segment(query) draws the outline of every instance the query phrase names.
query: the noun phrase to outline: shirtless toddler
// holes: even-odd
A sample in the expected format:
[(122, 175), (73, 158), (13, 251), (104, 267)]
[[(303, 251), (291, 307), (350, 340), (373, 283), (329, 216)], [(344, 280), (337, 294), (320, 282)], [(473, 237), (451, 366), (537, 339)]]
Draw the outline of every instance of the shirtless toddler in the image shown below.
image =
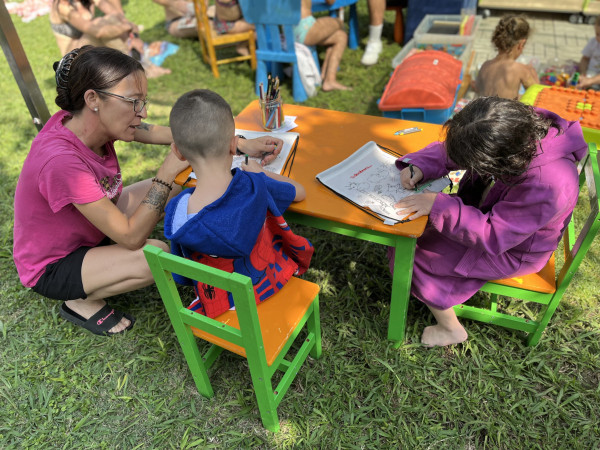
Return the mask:
[(539, 83), (538, 75), (532, 66), (523, 64), (515, 61), (522, 53), (530, 32), (530, 26), (523, 16), (516, 15), (507, 15), (501, 19), (496, 28), (492, 37), (492, 43), (496, 46), (498, 53), (496, 57), (485, 62), (480, 69), (473, 88), (481, 96), (496, 96), (511, 99), (518, 99), (520, 86), (523, 85), (525, 89), (534, 84)]

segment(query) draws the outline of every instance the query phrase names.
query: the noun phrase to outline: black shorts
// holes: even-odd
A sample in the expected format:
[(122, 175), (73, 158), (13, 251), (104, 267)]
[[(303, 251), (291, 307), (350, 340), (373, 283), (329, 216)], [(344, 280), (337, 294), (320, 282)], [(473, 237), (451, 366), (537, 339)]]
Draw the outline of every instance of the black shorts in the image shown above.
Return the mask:
[(88, 297), (83, 288), (81, 270), (84, 257), (87, 252), (91, 247), (80, 247), (75, 251), (53, 263), (47, 265), (45, 271), (31, 290), (47, 298), (58, 300), (67, 300), (84, 299)]

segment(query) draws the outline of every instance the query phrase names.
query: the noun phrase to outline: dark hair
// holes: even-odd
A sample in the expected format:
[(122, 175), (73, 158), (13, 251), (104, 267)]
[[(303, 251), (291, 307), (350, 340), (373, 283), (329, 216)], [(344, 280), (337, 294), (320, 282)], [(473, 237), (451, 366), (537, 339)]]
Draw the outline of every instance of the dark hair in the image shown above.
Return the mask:
[(92, 89), (108, 90), (117, 84), (127, 76), (137, 73), (141, 74), (145, 71), (139, 62), (117, 50), (105, 47), (96, 47), (87, 45), (67, 53), (60, 61), (54, 63), (55, 77), (57, 85), (57, 95), (55, 102), (62, 109), (71, 112), (80, 111), (85, 105), (84, 95), (87, 90)]
[[(89, 10), (91, 9), (92, 1), (94, 0), (79, 0), (83, 7)], [(76, 7), (76, 0), (68, 0), (70, 5), (75, 9)], [(53, 0), (53, 4), (57, 4), (61, 1), (59, 0)]]
[(192, 159), (196, 156), (207, 157), (219, 156), (225, 153), (229, 147), (229, 143), (235, 132), (235, 124), (230, 106), (221, 96), (211, 90), (199, 89), (184, 93), (175, 103), (170, 114), (170, 124), (174, 141), (178, 149), (186, 159)]
[(528, 38), (530, 33), (530, 27), (524, 15), (505, 15), (499, 22), (495, 29), (491, 40), (499, 52), (504, 53), (510, 51), (520, 40)]
[(460, 168), (470, 170), (484, 177), (494, 177), (508, 183), (518, 182), (518, 177), (523, 174), (538, 151), (537, 145), (540, 140), (545, 137), (552, 126), (561, 132), (560, 126), (552, 120), (537, 114), (533, 108), (518, 101), (495, 97), (480, 97), (470, 102), (444, 125), (446, 132), (445, 147), (449, 158), (457, 164)]

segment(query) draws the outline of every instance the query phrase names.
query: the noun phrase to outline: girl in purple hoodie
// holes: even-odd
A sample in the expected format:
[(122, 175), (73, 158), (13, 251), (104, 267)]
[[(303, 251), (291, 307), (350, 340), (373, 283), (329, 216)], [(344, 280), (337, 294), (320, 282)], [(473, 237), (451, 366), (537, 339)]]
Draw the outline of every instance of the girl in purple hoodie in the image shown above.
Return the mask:
[[(396, 161), (404, 187), (412, 190), (423, 180), (435, 179), (458, 169), (467, 170), (456, 194), (426, 192), (406, 197), (395, 206), (412, 214), (411, 220), (428, 214), (429, 221), (425, 231), (417, 240), (411, 294), (427, 305), (438, 323), (425, 328), (420, 341), (427, 346), (442, 346), (460, 343), (468, 338), (452, 307), (466, 301), (480, 289), (487, 281), (537, 272), (545, 265), (556, 248), (567, 225), (577, 201), (579, 192), (577, 162), (585, 156), (587, 149), (579, 123), (566, 121), (550, 111), (533, 108), (516, 101), (494, 97), (482, 97), (471, 102), (445, 125), (446, 141), (433, 143)], [(393, 265), (393, 249), (389, 255)]]

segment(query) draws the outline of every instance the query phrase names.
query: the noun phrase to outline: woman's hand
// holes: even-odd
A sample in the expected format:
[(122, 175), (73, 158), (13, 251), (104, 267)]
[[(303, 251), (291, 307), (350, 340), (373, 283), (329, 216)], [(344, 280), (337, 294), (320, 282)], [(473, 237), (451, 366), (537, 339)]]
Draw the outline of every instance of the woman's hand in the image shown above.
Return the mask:
[(254, 157), (262, 158), (261, 165), (264, 166), (272, 162), (281, 151), (284, 142), (280, 139), (269, 136), (263, 136), (255, 139), (238, 139), (238, 147), (240, 151)]
[(407, 214), (414, 213), (407, 219), (413, 220), (425, 215), (429, 215), (438, 193), (432, 192), (427, 190), (422, 193), (413, 195), (406, 197), (394, 205), (395, 208), (399, 209), (402, 214)]
[[(411, 165), (405, 168), (400, 172), (401, 178), (402, 187), (406, 189), (415, 189), (416, 184), (423, 179), (423, 174), (421, 170), (415, 166)], [(412, 167), (412, 172), (410, 171)]]
[(157, 173), (157, 177), (167, 182), (172, 182), (176, 177), (179, 173), (183, 171), (189, 167), (189, 162), (181, 157), (175, 154), (172, 145), (169, 152), (166, 156), (162, 164)]

